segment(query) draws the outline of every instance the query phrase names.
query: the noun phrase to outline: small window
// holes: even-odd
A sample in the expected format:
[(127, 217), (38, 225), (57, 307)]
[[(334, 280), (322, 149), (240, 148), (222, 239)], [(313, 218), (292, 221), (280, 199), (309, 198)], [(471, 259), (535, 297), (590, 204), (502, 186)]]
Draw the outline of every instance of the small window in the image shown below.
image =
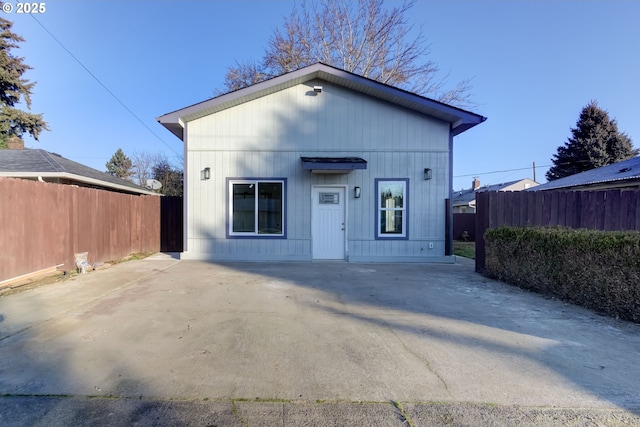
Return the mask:
[(319, 193), (319, 204), (339, 204), (339, 193)]
[(229, 220), (228, 231), (228, 237), (284, 237), (285, 188), (286, 179), (228, 179), (229, 202), (228, 209)]
[(408, 200), (407, 196), (408, 192), (408, 179), (376, 179), (376, 239), (408, 239), (408, 233), (407, 228), (408, 222)]

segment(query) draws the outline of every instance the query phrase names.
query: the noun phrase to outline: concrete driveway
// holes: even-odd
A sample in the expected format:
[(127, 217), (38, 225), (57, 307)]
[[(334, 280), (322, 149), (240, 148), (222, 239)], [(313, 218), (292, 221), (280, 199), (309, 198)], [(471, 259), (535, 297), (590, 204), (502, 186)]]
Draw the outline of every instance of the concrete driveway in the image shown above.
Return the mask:
[(529, 293), (475, 274), (472, 263), (461, 261), (454, 265), (317, 263), (213, 263), (176, 260), (162, 255), (124, 263), (60, 283), (0, 297), (0, 425), (402, 425), (613, 425), (640, 422), (640, 325), (603, 317), (584, 309)]

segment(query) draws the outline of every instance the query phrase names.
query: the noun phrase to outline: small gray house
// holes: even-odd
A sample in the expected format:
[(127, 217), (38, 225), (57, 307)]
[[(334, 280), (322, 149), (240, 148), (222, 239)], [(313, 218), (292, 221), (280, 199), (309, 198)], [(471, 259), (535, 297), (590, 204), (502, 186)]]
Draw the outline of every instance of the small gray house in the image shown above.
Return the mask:
[(447, 261), (453, 258), (445, 253), (446, 200), (452, 196), (452, 144), (455, 136), (484, 121), (485, 117), (323, 64), (316, 64), (161, 116), (157, 120), (183, 142), (185, 167), (184, 248), (181, 259), (228, 260), (326, 260), (412, 262)]

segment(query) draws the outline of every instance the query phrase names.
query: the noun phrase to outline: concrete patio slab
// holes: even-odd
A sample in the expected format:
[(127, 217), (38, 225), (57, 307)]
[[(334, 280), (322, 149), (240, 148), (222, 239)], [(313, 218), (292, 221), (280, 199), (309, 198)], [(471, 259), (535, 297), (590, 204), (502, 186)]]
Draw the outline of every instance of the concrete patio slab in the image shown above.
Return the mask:
[[(144, 413), (147, 425), (192, 425), (186, 407), (193, 406), (193, 421), (209, 413), (218, 413), (218, 425), (232, 425), (243, 420), (260, 425), (303, 425), (302, 420), (316, 420), (308, 426), (341, 419), (344, 425), (361, 425), (363, 420), (376, 420), (378, 425), (428, 424), (425, 419), (457, 420), (463, 425), (479, 417), (514, 417), (535, 424), (549, 419), (566, 420), (588, 416), (595, 420), (615, 419), (640, 421), (640, 325), (603, 317), (584, 309), (542, 297), (477, 275), (469, 263), (417, 265), (329, 263), (216, 263), (180, 261), (170, 256), (155, 257), (123, 263), (60, 283), (0, 297), (0, 396), (0, 424), (30, 425), (40, 408), (59, 425), (88, 410), (107, 423), (103, 410), (125, 418)], [(10, 409), (17, 402), (33, 409), (19, 414)], [(164, 413), (173, 416), (155, 424), (147, 423)]]

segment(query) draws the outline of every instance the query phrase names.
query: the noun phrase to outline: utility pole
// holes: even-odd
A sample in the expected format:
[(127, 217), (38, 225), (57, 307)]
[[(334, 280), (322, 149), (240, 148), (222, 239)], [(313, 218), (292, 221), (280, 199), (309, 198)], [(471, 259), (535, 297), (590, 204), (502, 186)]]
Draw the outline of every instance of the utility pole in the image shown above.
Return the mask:
[(537, 183), (536, 178), (536, 164), (534, 160), (533, 165), (533, 181), (536, 181)]

